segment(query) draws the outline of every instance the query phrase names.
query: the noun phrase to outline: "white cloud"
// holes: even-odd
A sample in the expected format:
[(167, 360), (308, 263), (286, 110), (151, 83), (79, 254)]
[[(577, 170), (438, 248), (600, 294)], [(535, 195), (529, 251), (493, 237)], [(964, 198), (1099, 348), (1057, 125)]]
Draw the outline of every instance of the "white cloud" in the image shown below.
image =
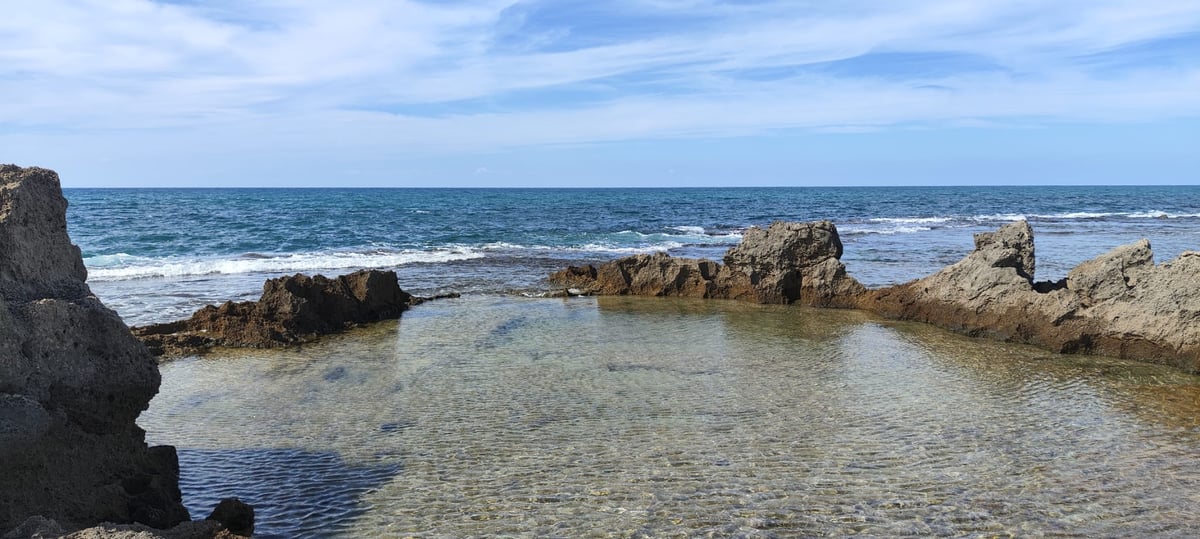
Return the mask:
[[(1200, 30), (1200, 3), (1159, 0), (924, 2), (819, 2), (767, 1), (737, 5), (711, 0), (644, 0), (596, 4), (595, 15), (679, 17), (680, 23), (631, 37), (605, 39), (602, 30), (583, 37), (567, 21), (549, 25), (527, 16), (503, 23), (527, 26), (500, 28), (508, 1), (438, 3), (378, 0), (303, 2), (164, 4), (140, 0), (24, 2), (0, 20), (0, 121), (11, 137), (40, 130), (105, 133), (114, 130), (154, 130), (150, 136), (182, 139), (223, 130), (231, 141), (256, 137), (256, 144), (297, 148), (357, 144), (406, 149), (479, 149), (661, 137), (736, 136), (779, 129), (868, 130), (913, 123), (957, 125), (1010, 121), (1139, 121), (1200, 114), (1200, 66), (1094, 73), (1077, 58)], [(969, 54), (996, 63), (991, 72), (944, 72), (915, 82), (869, 71), (833, 74), (801, 68), (878, 51)], [(522, 48), (497, 48), (500, 30), (532, 35)], [(779, 68), (798, 70), (769, 80), (747, 79), (740, 71)], [(561, 7), (563, 3), (533, 2), (525, 10)], [(471, 99), (446, 111), (439, 105)]]

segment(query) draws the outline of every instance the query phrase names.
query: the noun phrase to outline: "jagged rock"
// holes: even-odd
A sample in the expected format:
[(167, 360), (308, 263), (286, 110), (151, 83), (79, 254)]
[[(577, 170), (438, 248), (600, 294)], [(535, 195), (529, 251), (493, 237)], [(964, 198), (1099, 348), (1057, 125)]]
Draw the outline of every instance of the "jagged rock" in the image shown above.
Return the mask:
[(858, 308), (896, 319), (920, 321), (972, 335), (1037, 345), (1059, 352), (1097, 354), (1172, 364), (1194, 372), (1200, 370), (1200, 253), (1186, 252), (1172, 262), (1155, 267), (1149, 242), (1144, 240), (1127, 245), (1079, 265), (1061, 282), (1034, 282), (1036, 264), (1033, 230), (1025, 220), (1008, 224), (995, 231), (975, 234), (975, 250), (960, 261), (920, 280), (870, 291), (848, 276), (839, 260), (843, 249), (832, 222), (776, 223), (766, 230), (751, 228), (741, 244), (727, 252), (724, 267), (710, 261), (675, 259), (664, 254), (631, 256), (595, 267), (572, 267), (551, 275), (551, 282), (598, 294), (673, 295), (738, 299), (768, 303), (795, 303), (813, 306)]
[[(1171, 262), (1156, 266), (1149, 262), (1149, 245), (1139, 242), (1113, 251), (1081, 266), (1068, 275), (1067, 284), (1097, 283), (1090, 286), (1091, 296), (1079, 295), (1081, 309), (1075, 316), (1092, 322), (1090, 330), (1061, 336), (1062, 346), (1066, 351), (1145, 359), (1174, 364), (1191, 371), (1200, 371), (1200, 252), (1185, 252)], [(1144, 246), (1148, 259), (1142, 264), (1129, 264), (1136, 259)], [(1120, 272), (1111, 271), (1117, 266), (1124, 267)], [(1096, 268), (1094, 273), (1087, 273), (1088, 268)]]
[(1034, 248), (1033, 233), (1027, 222), (1021, 221), (1005, 225), (995, 232), (975, 234), (976, 249), (963, 259), (934, 274), (913, 282), (866, 292), (859, 300), (859, 307), (893, 318), (925, 322), (977, 336), (985, 335), (1002, 340), (1029, 342), (1045, 327), (1066, 316), (1073, 308), (1071, 299), (1060, 293), (1041, 294), (1037, 292), (1032, 281)]
[(833, 222), (824, 221), (813, 223), (774, 223), (767, 229), (752, 228), (746, 231), (742, 243), (727, 253), (723, 265), (707, 260), (674, 258), (664, 253), (626, 257), (598, 266), (571, 267), (551, 275), (550, 281), (561, 286), (576, 288), (586, 294), (672, 296), (745, 300), (763, 303), (795, 303), (824, 306), (843, 306), (842, 299), (854, 297), (863, 287), (847, 275), (840, 259), (842, 247)]
[(227, 302), (219, 306), (205, 306), (186, 320), (133, 328), (134, 333), (157, 355), (181, 355), (197, 353), (216, 346), (269, 348), (309, 342), (321, 335), (338, 332), (360, 324), (399, 317), (408, 306), (421, 300), (401, 290), (394, 271), (364, 270), (330, 279), (320, 275), (310, 277), (300, 274), (265, 281), (262, 297), (256, 302)]
[(580, 292), (607, 295), (630, 295), (673, 296), (703, 298), (724, 298), (744, 296), (752, 293), (748, 279), (743, 275), (734, 274), (715, 262), (706, 260), (674, 258), (664, 253), (657, 253), (650, 255), (637, 255), (620, 259), (600, 266), (572, 267), (552, 275), (551, 279), (565, 286), (576, 288)]
[(1094, 354), (1172, 364), (1191, 371), (1200, 370), (1200, 257), (1200, 253), (1185, 253), (1173, 262), (1155, 267), (1149, 242), (1143, 240), (1119, 248), (1071, 269), (1064, 283), (1032, 283), (1034, 243), (1032, 229), (1023, 221), (1002, 226), (997, 232), (976, 235), (976, 250), (959, 262), (921, 280), (868, 292), (859, 299), (859, 307), (890, 317), (925, 322), (973, 335), (1038, 345), (1058, 352)]
[(1153, 255), (1149, 241), (1144, 240), (1117, 248), (1101, 257), (1082, 263), (1067, 274), (1066, 285), (1088, 305), (1120, 297), (1137, 285), (1140, 278), (1154, 269)]
[(154, 360), (116, 314), (90, 293), (79, 249), (69, 242), (65, 214), (66, 206), (57, 174), (50, 170), (2, 165), (0, 169), (0, 470), (0, 534), (5, 532), (40, 514), (70, 529), (105, 521), (127, 523), (137, 521), (158, 527), (170, 527), (189, 518), (180, 500), (177, 463), (173, 449), (148, 448), (136, 419), (159, 389), (160, 377)]

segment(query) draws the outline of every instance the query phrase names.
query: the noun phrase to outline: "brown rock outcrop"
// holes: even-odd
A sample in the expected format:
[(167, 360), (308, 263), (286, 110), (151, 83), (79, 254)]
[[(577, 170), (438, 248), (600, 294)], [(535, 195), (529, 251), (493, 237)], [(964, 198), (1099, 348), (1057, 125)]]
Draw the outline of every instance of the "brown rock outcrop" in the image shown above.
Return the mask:
[(660, 252), (650, 255), (635, 255), (610, 262), (599, 266), (572, 266), (551, 276), (551, 281), (566, 287), (577, 288), (588, 294), (615, 295), (673, 296), (699, 298), (740, 298), (753, 296), (753, 290), (747, 276), (738, 274), (711, 260), (676, 258)]
[(859, 298), (859, 307), (892, 318), (925, 322), (976, 336), (987, 336), (1001, 340), (1020, 342), (1037, 342), (1045, 328), (1060, 324), (1071, 310), (1071, 299), (1059, 289), (1043, 293), (1036, 291), (1032, 278), (1035, 271), (1033, 233), (1028, 223), (1021, 221), (1003, 226), (995, 232), (976, 234), (974, 251), (963, 259), (934, 274), (912, 282), (867, 292)]
[(268, 280), (264, 284), (263, 293), (258, 301), (234, 303), (203, 307), (186, 320), (133, 328), (133, 332), (157, 355), (171, 356), (198, 353), (213, 347), (242, 347), (269, 348), (309, 342), (321, 335), (338, 332), (360, 324), (396, 318), (418, 299), (400, 289), (395, 271), (363, 270), (331, 279), (320, 275), (310, 277), (302, 274)]
[(550, 282), (561, 286), (581, 289), (585, 293), (608, 295), (639, 295), (731, 299), (769, 303), (798, 303), (815, 306), (838, 307), (848, 306), (864, 288), (846, 273), (840, 261), (842, 247), (833, 222), (822, 221), (810, 223), (774, 223), (768, 229), (752, 228), (747, 230), (741, 244), (729, 250), (724, 259), (724, 265), (708, 260), (674, 258), (664, 253), (626, 257), (598, 266), (571, 267), (551, 275)]
[(1033, 283), (1033, 232), (1024, 221), (1006, 225), (996, 232), (976, 235), (976, 250), (961, 261), (921, 280), (869, 292), (862, 297), (859, 307), (891, 317), (926, 322), (969, 334), (1041, 346), (1058, 352), (1094, 354), (1172, 364), (1193, 372), (1200, 369), (1200, 253), (1186, 252), (1172, 262), (1155, 267), (1149, 243), (1145, 240), (1118, 248), (1074, 268), (1062, 283)]
[(104, 306), (89, 290), (79, 249), (69, 242), (65, 214), (66, 206), (57, 175), (51, 170), (0, 165), (0, 535), (36, 515), (43, 515), (72, 529), (104, 521), (123, 523), (140, 522), (157, 527), (169, 527), (189, 519), (178, 489), (178, 462), (172, 446), (148, 447), (135, 420), (158, 390), (160, 379), (156, 364), (143, 345), (134, 339), (118, 315)]
[(1034, 233), (1026, 221), (1016, 222), (975, 236), (975, 250), (960, 261), (926, 278), (870, 291), (848, 276), (839, 260), (843, 250), (832, 222), (810, 223), (774, 223), (769, 229), (749, 229), (742, 244), (729, 250), (723, 266), (710, 261), (675, 259), (664, 254), (631, 256), (595, 267), (572, 267), (551, 276), (551, 282), (598, 294), (674, 295), (736, 299), (768, 303), (797, 303), (811, 306), (860, 308), (892, 318), (925, 322), (971, 335), (1038, 345), (1058, 352), (1097, 354), (1169, 364), (1200, 372), (1200, 252), (1186, 252), (1170, 263), (1155, 266), (1149, 242), (1143, 240), (1117, 249), (1079, 265), (1061, 283), (1034, 282), (1035, 266)]

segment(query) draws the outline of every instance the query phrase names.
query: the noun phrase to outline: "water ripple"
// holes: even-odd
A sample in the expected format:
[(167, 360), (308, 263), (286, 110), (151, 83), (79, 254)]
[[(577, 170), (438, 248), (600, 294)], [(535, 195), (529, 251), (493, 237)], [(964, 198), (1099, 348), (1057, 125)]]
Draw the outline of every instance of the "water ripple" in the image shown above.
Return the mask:
[(1064, 358), (1033, 349), (969, 339), (924, 326), (878, 321), (856, 312), (638, 298), (539, 300), (492, 297), (436, 302), (417, 307), (402, 319), (299, 350), (246, 352), (164, 365), (162, 392), (141, 420), (153, 441), (180, 445), (189, 506), (203, 507), (226, 495), (260, 502), (261, 532), (282, 537), (544, 537), (1045, 536), (1190, 536), (1200, 529), (1200, 468), (1193, 463), (1200, 447), (1199, 379), (1167, 369), (1099, 358)]

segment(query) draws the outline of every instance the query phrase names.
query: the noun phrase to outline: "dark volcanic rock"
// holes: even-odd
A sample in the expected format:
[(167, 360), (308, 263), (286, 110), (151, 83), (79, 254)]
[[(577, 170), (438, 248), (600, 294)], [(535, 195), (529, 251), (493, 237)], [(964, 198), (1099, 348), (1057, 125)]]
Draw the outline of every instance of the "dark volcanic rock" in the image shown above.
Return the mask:
[(0, 467), (0, 532), (14, 528), (35, 515), (43, 515), (71, 529), (104, 521), (123, 523), (138, 521), (157, 527), (169, 527), (189, 518), (179, 499), (177, 459), (172, 448), (148, 448), (135, 421), (157, 391), (161, 380), (154, 360), (116, 314), (91, 294), (78, 248), (70, 243), (65, 222), (66, 201), (62, 195), (57, 174), (50, 170), (0, 165)]
[(267, 348), (309, 342), (321, 335), (338, 332), (360, 324), (399, 317), (404, 310), (418, 299), (400, 289), (395, 271), (363, 270), (331, 279), (320, 275), (311, 277), (300, 274), (265, 281), (262, 297), (256, 302), (225, 303), (220, 306), (206, 306), (195, 312), (189, 320), (133, 328), (134, 333), (157, 355), (178, 355), (201, 352), (214, 346)]
[(850, 305), (864, 287), (847, 275), (840, 259), (842, 247), (833, 222), (823, 221), (811, 223), (774, 223), (767, 229), (752, 228), (746, 231), (743, 242), (726, 253), (724, 266), (710, 260), (680, 259), (661, 253), (627, 257), (598, 266), (571, 267), (551, 275), (550, 280), (557, 285), (580, 289), (587, 293), (606, 295), (641, 295), (731, 299), (769, 303), (799, 303), (807, 305), (844, 307)]
[(228, 498), (220, 501), (218, 505), (206, 520), (218, 522), (228, 531), (239, 536), (252, 536), (254, 529), (254, 508), (236, 498)]

